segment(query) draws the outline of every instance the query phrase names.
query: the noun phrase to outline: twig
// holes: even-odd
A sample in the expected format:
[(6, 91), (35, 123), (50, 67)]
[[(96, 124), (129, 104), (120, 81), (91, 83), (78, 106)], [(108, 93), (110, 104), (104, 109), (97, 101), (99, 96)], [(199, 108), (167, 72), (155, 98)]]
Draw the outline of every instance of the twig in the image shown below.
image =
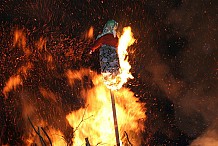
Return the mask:
[(49, 136), (46, 131), (45, 131), (43, 127), (41, 127), (42, 130), (45, 134), (48, 139), (51, 146), (52, 146), (52, 142)]
[(77, 129), (78, 131), (78, 129), (82, 122), (88, 119), (94, 115), (92, 115), (90, 116), (84, 119), (84, 118), (88, 105), (87, 105), (83, 114), (82, 119), (78, 125), (73, 132), (74, 133)]
[(40, 128), (38, 126), (38, 133), (37, 134), (39, 135), (40, 141), (42, 146), (46, 146), (46, 145), (43, 138), (40, 134)]
[(28, 119), (32, 127), (38, 136), (39, 136), (41, 144), (43, 145), (41, 146), (46, 146), (45, 142), (43, 138), (40, 134), (40, 130), (38, 126), (38, 131), (36, 130), (34, 126), (29, 117), (28, 118)]
[(133, 146), (129, 139), (128, 135), (126, 131), (123, 132), (125, 133), (128, 143), (132, 146)]
[(85, 138), (86, 144), (86, 146), (91, 146), (89, 142), (88, 138), (89, 137)]

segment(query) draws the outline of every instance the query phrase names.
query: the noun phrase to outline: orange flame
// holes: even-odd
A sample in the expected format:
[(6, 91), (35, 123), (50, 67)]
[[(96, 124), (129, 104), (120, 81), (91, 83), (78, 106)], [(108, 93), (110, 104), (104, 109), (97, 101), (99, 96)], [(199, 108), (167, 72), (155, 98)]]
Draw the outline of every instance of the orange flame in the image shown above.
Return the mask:
[(22, 48), (22, 49), (26, 56), (29, 56), (31, 53), (30, 49), (28, 48), (27, 47), (26, 39), (27, 40), (25, 36), (25, 35), (22, 30), (16, 30), (14, 33), (14, 40), (13, 44), (14, 46), (18, 46), (18, 47)]
[[(120, 67), (120, 74), (118, 74), (115, 78), (111, 77), (107, 78), (107, 80), (104, 80), (105, 83), (108, 88), (112, 90), (116, 90), (120, 89), (123, 85), (124, 84), (126, 83), (129, 78), (132, 79), (134, 78), (131, 74), (130, 72), (131, 66), (128, 61), (128, 55), (127, 48), (132, 45), (135, 41), (134, 36), (133, 38), (133, 33), (131, 31), (131, 27), (126, 27), (123, 29), (123, 33), (119, 39), (118, 51)], [(105, 76), (107, 76), (106, 74)]]
[[(74, 129), (74, 137), (72, 140), (75, 146), (81, 145), (85, 145), (85, 138), (89, 138), (88, 139), (91, 145), (96, 145), (100, 144), (105, 145), (115, 145), (115, 139), (112, 110), (110, 98), (110, 92), (105, 86), (100, 75), (94, 74), (92, 73), (93, 77), (92, 81), (95, 87), (90, 90), (84, 89), (81, 93), (81, 97), (83, 97), (85, 102), (86, 102), (84, 107), (76, 111), (73, 111), (69, 114), (66, 117), (69, 123)], [(114, 93), (116, 100), (117, 112), (119, 132), (120, 132), (122, 142), (124, 145), (128, 143), (126, 134), (128, 134), (129, 141), (134, 145), (140, 145), (141, 139), (140, 135), (144, 128), (145, 112), (144, 104), (137, 102), (137, 98), (134, 97), (134, 93), (129, 90), (125, 88), (123, 88)], [(72, 80), (76, 79), (78, 80), (82, 76), (88, 73), (88, 71), (84, 72), (84, 69), (83, 71), (70, 74), (68, 73), (69, 83), (73, 86), (74, 81)]]
[(47, 40), (45, 38), (41, 37), (40, 38), (39, 40), (36, 44), (37, 47), (41, 52), (44, 48), (46, 51), (47, 47), (46, 49), (46, 44)]
[(6, 98), (8, 93), (9, 92), (14, 89), (17, 89), (15, 88), (19, 85), (22, 85), (22, 80), (20, 76), (21, 75), (17, 75), (15, 76), (11, 76), (6, 84), (6, 85), (3, 89), (3, 93), (5, 96)]
[[(63, 137), (63, 133), (59, 130), (52, 128), (46, 123), (44, 121), (40, 121), (42, 122), (37, 125), (41, 125), (37, 127), (40, 129), (40, 133), (39, 133), (46, 145), (50, 145), (50, 143), (47, 137), (44, 132), (39, 128), (42, 127), (46, 127), (46, 130), (44, 129), (47, 134), (49, 137), (53, 146), (67, 146), (67, 144), (64, 138)], [(26, 146), (38, 145), (42, 144), (42, 143), (39, 137), (34, 130), (32, 130), (30, 131), (28, 132), (32, 134), (30, 134), (25, 137), (25, 141), (24, 141)], [(37, 128), (36, 125), (35, 128)], [(32, 129), (32, 127), (30, 128)]]
[(93, 38), (93, 36), (94, 28), (91, 26), (88, 32), (88, 38)]
[(86, 31), (84, 35), (85, 39), (92, 39), (93, 37), (94, 29), (92, 25), (87, 32)]
[(22, 83), (23, 81), (22, 77), (24, 77), (24, 78), (28, 76), (28, 72), (33, 66), (33, 64), (29, 62), (25, 65), (27, 66), (22, 66), (18, 69), (17, 74), (18, 75), (15, 75), (11, 76), (7, 82), (6, 83), (5, 87), (3, 89), (3, 93), (6, 98), (7, 98), (8, 94), (8, 92), (10, 92), (12, 90), (16, 90), (17, 86), (24, 84)]

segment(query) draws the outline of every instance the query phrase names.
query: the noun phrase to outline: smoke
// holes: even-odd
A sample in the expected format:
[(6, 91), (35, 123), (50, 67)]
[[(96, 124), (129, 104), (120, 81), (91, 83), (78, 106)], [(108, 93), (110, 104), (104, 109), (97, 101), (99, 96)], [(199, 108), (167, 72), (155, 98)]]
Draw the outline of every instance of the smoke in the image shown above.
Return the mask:
[(188, 41), (188, 45), (182, 50), (178, 56), (178, 61), (180, 65), (178, 66), (182, 76), (179, 80), (181, 86), (177, 86), (176, 78), (171, 80), (175, 81), (170, 85), (173, 86), (178, 90), (182, 89), (179, 95), (173, 96), (169, 96), (176, 106), (176, 118), (179, 128), (187, 133), (189, 136), (194, 137), (201, 135), (192, 144), (192, 146), (201, 145), (217, 145), (218, 139), (215, 137), (218, 137), (217, 132), (217, 126), (218, 111), (216, 107), (218, 103), (217, 80), (217, 57), (218, 53), (217, 48), (217, 36), (216, 25), (217, 17), (214, 13), (217, 9), (217, 1), (202, 1), (196, 2), (189, 0), (185, 0), (179, 9), (172, 10), (168, 17), (167, 22), (172, 25), (173, 24), (174, 28), (181, 36), (185, 36)]
[[(179, 7), (169, 10), (167, 15), (164, 19), (164, 26), (171, 29), (169, 33), (166, 33), (165, 41), (170, 42), (174, 41), (174, 43), (168, 43), (166, 47), (160, 45), (161, 51), (154, 49), (155, 47), (148, 46), (148, 45), (138, 49), (136, 53), (136, 64), (140, 64), (140, 66), (135, 66), (135, 70), (140, 78), (145, 82), (149, 82), (157, 85), (174, 105), (176, 126), (191, 138), (197, 138), (192, 145), (205, 145), (206, 143), (212, 145), (217, 143), (217, 126), (212, 126), (217, 124), (218, 112), (216, 107), (218, 104), (217, 94), (218, 96), (217, 85), (218, 85), (217, 78), (217, 58), (218, 54), (217, 43), (217, 33), (216, 29), (217, 15), (213, 12), (217, 11), (217, 1), (213, 0), (209, 1), (202, 1), (196, 2), (189, 0), (184, 0)], [(144, 41), (147, 39), (151, 38), (151, 34), (146, 33)]]

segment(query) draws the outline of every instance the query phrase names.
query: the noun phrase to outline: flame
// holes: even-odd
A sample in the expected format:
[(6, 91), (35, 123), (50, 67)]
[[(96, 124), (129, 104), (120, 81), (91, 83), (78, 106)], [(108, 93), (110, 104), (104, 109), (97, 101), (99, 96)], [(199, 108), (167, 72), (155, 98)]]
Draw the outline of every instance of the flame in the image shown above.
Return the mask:
[[(72, 140), (74, 146), (83, 145), (86, 143), (85, 138), (89, 138), (88, 139), (91, 145), (116, 145), (115, 137), (113, 121), (113, 117), (109, 91), (104, 84), (101, 76), (93, 73), (93, 77), (92, 81), (95, 87), (89, 90), (85, 89), (81, 92), (81, 97), (83, 97), (85, 102), (85, 106), (77, 111), (73, 111), (66, 116), (66, 118), (71, 126), (74, 128), (74, 137)], [(137, 97), (134, 97), (134, 93), (127, 89), (123, 88), (118, 91), (114, 91), (116, 100), (117, 114), (118, 120), (118, 124), (121, 140), (124, 145), (128, 143), (126, 134), (128, 134), (129, 141), (134, 145), (140, 145), (140, 141), (141, 139), (140, 135), (144, 128), (145, 112), (144, 104), (137, 101)], [(69, 74), (69, 70), (68, 73), (69, 82), (73, 86), (74, 81), (72, 80), (76, 79), (78, 80), (82, 76), (88, 73), (88, 71), (84, 72), (84, 70), (80, 71), (82, 72), (78, 72)]]
[(85, 39), (92, 39), (93, 38), (94, 28), (92, 25), (86, 33), (85, 31)]
[(7, 82), (5, 87), (3, 89), (3, 93), (7, 99), (7, 96), (8, 92), (9, 92), (13, 89), (17, 89), (15, 88), (19, 85), (22, 85), (22, 80), (20, 76), (21, 75), (14, 75), (16, 76), (11, 76)]
[[(49, 136), (49, 140), (50, 139), (53, 146), (67, 146), (67, 142), (65, 140), (63, 136), (63, 133), (59, 130), (49, 127), (49, 125), (48, 125), (44, 122), (43, 122), (45, 126), (43, 126), (44, 128), (46, 125), (46, 130), (44, 129), (48, 136)], [(39, 140), (39, 135), (33, 130), (29, 132), (32, 133), (28, 135), (25, 139), (25, 145), (30, 146), (38, 144), (42, 144), (40, 138)], [(41, 125), (39, 128), (40, 130), (40, 135), (43, 139), (43, 141), (47, 144), (45, 145), (50, 145), (50, 143), (47, 137), (44, 132), (40, 129)]]
[(133, 78), (133, 77), (129, 71), (130, 71), (131, 67), (131, 66), (128, 61), (128, 57), (127, 57), (128, 55), (127, 48), (132, 45), (135, 41), (134, 36), (133, 38), (133, 33), (131, 31), (131, 27), (126, 27), (122, 30), (124, 31), (123, 34), (119, 40), (119, 44), (118, 49), (119, 59), (121, 70), (121, 75), (120, 75), (122, 83), (120, 84), (122, 84), (126, 83), (128, 78), (134, 79)]
[(93, 38), (94, 27), (93, 29), (92, 25), (89, 29), (88, 34), (88, 38)]
[(46, 50), (47, 49), (46, 44), (47, 40), (45, 38), (41, 37), (40, 37), (39, 41), (36, 43), (36, 47), (37, 45), (38, 50), (42, 51), (44, 48)]
[(22, 77), (26, 78), (28, 76), (28, 72), (33, 66), (33, 64), (29, 62), (24, 66), (21, 66), (18, 70), (16, 75), (12, 75), (8, 80), (6, 83), (5, 87), (3, 89), (3, 93), (6, 98), (7, 98), (8, 94), (8, 92), (10, 92), (12, 90), (16, 90), (17, 86), (22, 85), (23, 85), (23, 81)]
[(50, 134), (51, 138), (50, 136), (52, 143), (52, 145), (55, 146), (67, 146), (67, 144), (64, 138), (63, 137), (63, 133), (59, 130), (53, 129), (48, 130), (50, 131)]
[(28, 75), (29, 70), (32, 68), (33, 68), (33, 64), (30, 62), (28, 62), (28, 64), (27, 62), (25, 66), (21, 66), (18, 70), (18, 73), (24, 76), (25, 77), (29, 76)]
[(131, 30), (131, 27), (124, 27), (123, 30), (123, 32), (120, 38), (119, 39), (118, 52), (120, 67), (120, 72), (114, 79), (112, 76), (108, 76), (108, 74), (103, 74), (103, 77), (108, 79), (104, 80), (105, 84), (108, 88), (112, 90), (116, 90), (120, 89), (123, 85), (124, 84), (126, 83), (129, 78), (132, 79), (134, 78), (130, 72), (131, 66), (128, 61), (128, 55), (127, 48), (132, 45), (135, 41), (133, 34)]
[(31, 53), (30, 49), (27, 47), (27, 43), (26, 42), (27, 40), (25, 35), (22, 30), (16, 30), (14, 33), (14, 40), (13, 44), (14, 46), (18, 46), (20, 49), (21, 47), (26, 56), (29, 56)]

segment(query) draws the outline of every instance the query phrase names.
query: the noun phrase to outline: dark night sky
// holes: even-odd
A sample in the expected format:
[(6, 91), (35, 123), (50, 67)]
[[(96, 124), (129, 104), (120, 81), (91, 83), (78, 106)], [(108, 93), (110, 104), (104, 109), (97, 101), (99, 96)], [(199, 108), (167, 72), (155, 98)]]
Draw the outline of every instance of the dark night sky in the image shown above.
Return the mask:
[[(56, 118), (62, 119), (65, 115), (61, 113), (66, 113), (73, 109), (78, 109), (81, 105), (76, 96), (77, 90), (71, 91), (71, 88), (67, 86), (66, 80), (60, 76), (66, 69), (79, 69), (83, 67), (90, 67), (94, 70), (99, 70), (98, 58), (96, 53), (91, 57), (87, 52), (88, 48), (92, 45), (93, 41), (85, 38), (84, 35), (92, 25), (94, 28), (94, 38), (98, 35), (107, 20), (114, 19), (119, 22), (119, 32), (125, 26), (131, 26), (137, 43), (130, 47), (130, 59), (132, 67), (132, 72), (135, 78), (126, 85), (134, 92), (141, 101), (146, 102), (147, 112), (146, 131), (144, 135), (144, 145), (190, 145), (194, 146), (198, 145), (206, 146), (210, 144), (218, 145), (218, 112), (217, 105), (218, 87), (217, 77), (218, 63), (217, 59), (218, 53), (217, 43), (218, 5), (218, 0), (161, 0), (121, 1), (117, 0), (107, 1), (101, 1), (89, 0), (85, 1), (67, 0), (51, 1), (53, 0), (23, 0), (21, 1), (5, 0), (0, 2), (0, 58), (1, 56), (0, 77), (1, 81), (0, 87), (2, 91), (10, 76), (16, 74), (18, 68), (30, 61), (36, 66), (25, 80), (22, 87), (18, 87), (16, 91), (11, 91), (6, 101), (3, 93), (0, 94), (1, 114), (1, 121), (0, 125), (1, 137), (1, 142), (8, 143), (12, 145), (21, 144), (21, 135), (24, 130), (18, 126), (24, 122), (20, 108), (23, 103), (19, 98), (21, 93), (24, 97), (27, 93), (32, 95), (30, 102), (36, 102), (35, 96), (40, 96), (37, 88), (42, 86), (56, 93), (61, 97), (68, 97), (75, 92), (75, 98), (73, 102), (69, 98), (60, 99), (61, 105), (61, 111)], [(51, 71), (47, 71), (43, 58), (36, 50), (31, 57), (25, 58), (23, 52), (13, 46), (13, 33), (15, 29), (21, 29), (27, 34), (27, 45), (33, 46), (33, 42), (40, 39), (40, 37), (46, 38), (48, 51), (46, 53), (54, 56), (54, 62), (55, 69)], [(50, 107), (48, 112), (52, 113), (55, 105), (51, 105), (43, 99), (38, 106), (40, 106), (39, 112), (41, 117), (48, 121), (52, 121), (52, 117), (45, 116), (43, 105)], [(69, 128), (66, 123), (49, 122), (51, 124)], [(34, 51), (34, 46), (29, 48)], [(66, 130), (66, 136), (70, 130)], [(70, 55), (66, 57), (69, 51)]]

